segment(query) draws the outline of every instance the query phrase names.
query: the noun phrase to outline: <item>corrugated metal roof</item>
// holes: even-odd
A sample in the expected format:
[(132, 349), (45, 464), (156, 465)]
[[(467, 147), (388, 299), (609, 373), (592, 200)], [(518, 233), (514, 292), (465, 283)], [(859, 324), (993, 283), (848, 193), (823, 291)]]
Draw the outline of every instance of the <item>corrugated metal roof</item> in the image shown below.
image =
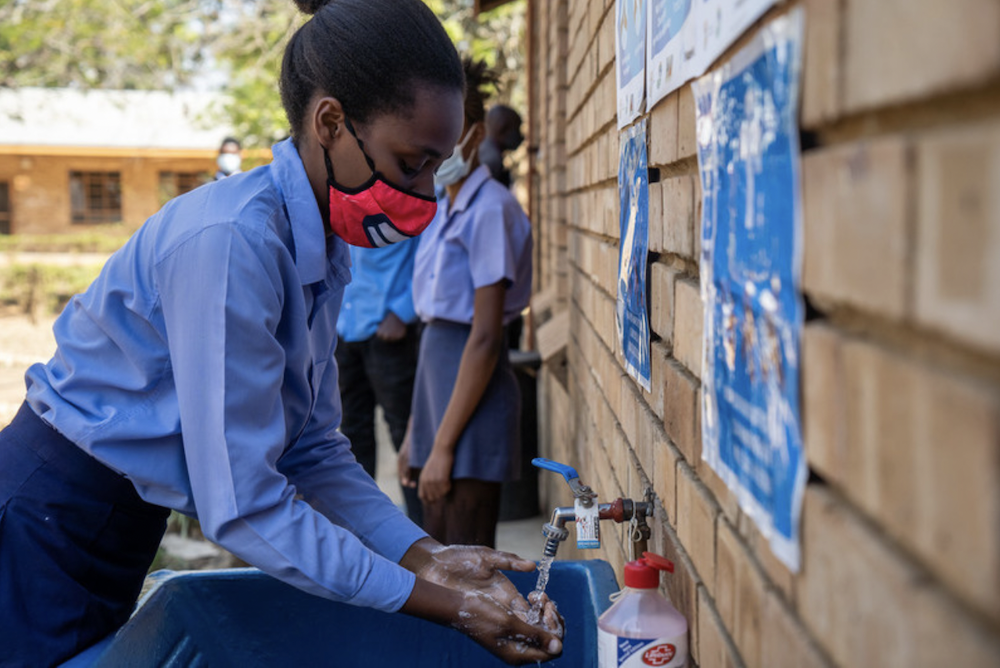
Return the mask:
[(223, 138), (233, 132), (228, 124), (220, 122), (225, 97), (217, 93), (205, 92), (127, 91), (27, 88), (0, 88), (0, 145), (145, 148), (152, 149), (217, 149)]

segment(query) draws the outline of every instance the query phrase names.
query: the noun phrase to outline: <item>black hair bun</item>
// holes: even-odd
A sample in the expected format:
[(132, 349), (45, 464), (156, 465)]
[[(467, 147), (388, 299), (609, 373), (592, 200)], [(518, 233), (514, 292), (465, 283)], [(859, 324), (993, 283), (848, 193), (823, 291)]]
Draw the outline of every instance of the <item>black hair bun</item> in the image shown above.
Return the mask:
[(334, 1), (335, 0), (293, 0), (295, 4), (303, 14), (314, 15), (324, 6)]

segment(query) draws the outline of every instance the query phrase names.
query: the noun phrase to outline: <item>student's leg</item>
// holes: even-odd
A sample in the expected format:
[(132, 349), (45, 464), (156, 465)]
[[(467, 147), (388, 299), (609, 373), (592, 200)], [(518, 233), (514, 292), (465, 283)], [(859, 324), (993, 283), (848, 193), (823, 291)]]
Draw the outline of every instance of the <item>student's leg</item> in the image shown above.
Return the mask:
[(365, 470), (374, 478), (376, 474), (375, 407), (376, 399), (365, 366), (365, 349), (369, 342), (347, 342), (340, 338), (337, 345), (336, 356), (343, 413), (340, 430), (349, 439), (356, 458)]
[(471, 479), (452, 480), (452, 489), (444, 499), (431, 504), (424, 504), (425, 530), (438, 541), (448, 545), (479, 545), (495, 548), (496, 540), (496, 531), (500, 505), (501, 483)]

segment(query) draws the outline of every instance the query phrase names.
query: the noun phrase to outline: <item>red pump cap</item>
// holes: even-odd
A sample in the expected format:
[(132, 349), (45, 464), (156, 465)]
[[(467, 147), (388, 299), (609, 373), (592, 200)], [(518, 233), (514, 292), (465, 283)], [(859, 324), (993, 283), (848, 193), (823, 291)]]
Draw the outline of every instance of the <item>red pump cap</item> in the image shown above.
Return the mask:
[(654, 589), (659, 587), (659, 571), (674, 572), (674, 564), (665, 558), (650, 552), (643, 552), (643, 558), (627, 563), (624, 569), (624, 581), (626, 587), (640, 589)]

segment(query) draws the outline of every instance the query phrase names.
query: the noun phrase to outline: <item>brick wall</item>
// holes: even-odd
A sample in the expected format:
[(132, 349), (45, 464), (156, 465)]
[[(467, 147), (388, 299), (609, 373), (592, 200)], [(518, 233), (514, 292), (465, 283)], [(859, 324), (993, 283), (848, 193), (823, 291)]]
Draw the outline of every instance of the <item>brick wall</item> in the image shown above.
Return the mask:
[[(677, 573), (665, 582), (673, 601), (690, 621), (692, 658), (698, 666), (1000, 666), (1000, 85), (1000, 2), (993, 0), (804, 0), (783, 3), (763, 20), (802, 4), (807, 14), (802, 90), (804, 251), (803, 289), (810, 308), (802, 344), (802, 417), (810, 479), (802, 508), (802, 571), (793, 574), (780, 563), (721, 480), (702, 462), (700, 425), (702, 308), (698, 287), (700, 197), (690, 85), (674, 93), (649, 111), (649, 162), (663, 177), (650, 185), (650, 260), (652, 391), (646, 394), (624, 371), (614, 326), (615, 281), (619, 242), (613, 0), (535, 0), (529, 4), (531, 62), (531, 215), (536, 229), (536, 291), (554, 294), (557, 309), (568, 309), (570, 325), (565, 369), (545, 369), (540, 379), (544, 454), (574, 465), (602, 497), (641, 497), (647, 485), (655, 490), (657, 513), (650, 547), (676, 561)], [(567, 543), (561, 557), (601, 556), (620, 570), (626, 554), (621, 530), (607, 527), (602, 554), (577, 555)], [(543, 476), (544, 507), (567, 504), (570, 496), (561, 478)]]

